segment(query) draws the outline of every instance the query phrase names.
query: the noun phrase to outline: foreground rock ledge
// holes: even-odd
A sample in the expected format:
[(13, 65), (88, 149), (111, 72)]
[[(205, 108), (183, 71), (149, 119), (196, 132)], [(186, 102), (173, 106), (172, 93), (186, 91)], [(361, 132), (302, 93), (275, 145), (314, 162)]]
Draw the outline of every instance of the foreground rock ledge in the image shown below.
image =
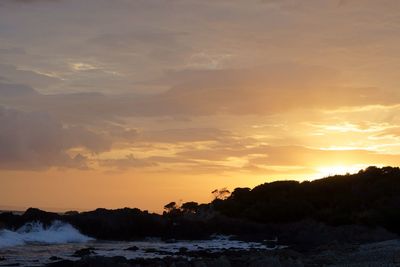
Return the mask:
[(144, 266), (159, 267), (252, 267), (300, 267), (335, 266), (359, 267), (366, 266), (373, 267), (384, 266), (391, 267), (400, 266), (400, 239), (359, 245), (335, 244), (326, 245), (303, 253), (289, 249), (284, 249), (277, 251), (226, 251), (222, 253), (211, 253), (207, 255), (198, 256), (191, 254), (190, 258), (186, 256), (172, 257), (168, 257), (161, 259), (142, 259), (128, 260), (123, 257), (112, 257), (90, 256), (84, 257), (77, 261), (72, 261), (64, 260), (48, 264), (47, 267), (62, 267), (66, 266), (79, 267), (140, 267)]

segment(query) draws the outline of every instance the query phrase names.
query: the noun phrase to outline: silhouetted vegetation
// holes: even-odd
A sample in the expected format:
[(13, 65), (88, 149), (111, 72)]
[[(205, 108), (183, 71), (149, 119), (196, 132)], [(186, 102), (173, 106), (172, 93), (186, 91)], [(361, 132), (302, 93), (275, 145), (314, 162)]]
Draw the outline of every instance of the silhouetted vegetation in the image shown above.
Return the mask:
[(392, 231), (400, 233), (400, 169), (392, 167), (379, 168), (375, 167), (370, 167), (355, 174), (339, 175), (309, 182), (285, 181), (277, 181), (260, 185), (252, 189), (246, 188), (236, 188), (226, 200), (216, 199), (212, 202), (214, 209), (229, 217), (243, 218), (262, 223), (283, 223), (294, 222), (307, 219), (311, 219), (333, 225), (354, 224), (361, 224), (373, 226), (382, 226)]
[(223, 200), (227, 198), (230, 194), (231, 192), (226, 188), (222, 188), (220, 189), (216, 189), (211, 192), (212, 195), (213, 193), (214, 199)]
[(182, 204), (181, 208), (184, 213), (196, 213), (198, 211), (199, 207), (198, 203), (196, 202), (190, 201), (192, 202), (187, 202), (183, 204)]

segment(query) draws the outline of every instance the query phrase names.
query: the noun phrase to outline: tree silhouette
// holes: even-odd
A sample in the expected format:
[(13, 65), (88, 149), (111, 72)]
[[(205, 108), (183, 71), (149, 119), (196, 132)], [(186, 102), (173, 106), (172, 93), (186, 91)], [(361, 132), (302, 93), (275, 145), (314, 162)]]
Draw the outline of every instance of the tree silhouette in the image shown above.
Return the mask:
[(192, 202), (187, 202), (183, 204), (182, 204), (181, 208), (183, 212), (188, 213), (196, 213), (197, 211), (199, 206), (197, 202), (196, 202), (190, 201)]
[(164, 208), (167, 213), (172, 213), (170, 212), (174, 211), (178, 209), (176, 202), (171, 202), (167, 204), (164, 207)]
[(230, 191), (225, 187), (224, 188), (218, 189), (216, 189), (211, 192), (213, 195), (215, 199), (223, 200), (227, 199), (230, 195)]

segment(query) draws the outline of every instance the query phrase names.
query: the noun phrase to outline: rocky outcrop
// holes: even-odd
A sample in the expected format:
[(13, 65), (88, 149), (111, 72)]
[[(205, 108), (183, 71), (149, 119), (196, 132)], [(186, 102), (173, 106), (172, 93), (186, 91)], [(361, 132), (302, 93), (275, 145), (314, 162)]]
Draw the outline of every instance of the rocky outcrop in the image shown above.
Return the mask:
[(280, 244), (288, 245), (299, 250), (307, 250), (325, 245), (340, 244), (358, 244), (384, 241), (398, 238), (398, 235), (390, 232), (383, 228), (379, 227), (369, 227), (361, 225), (353, 225), (331, 226), (311, 220), (300, 221), (300, 222), (285, 224), (269, 224), (268, 227), (270, 231), (276, 233)]
[(97, 209), (93, 211), (77, 213), (78, 212), (69, 212), (65, 214), (60, 214), (42, 211), (42, 210), (31, 208), (21, 215), (14, 214), (10, 212), (6, 212), (0, 213), (0, 224), (9, 229), (17, 229), (23, 225), (34, 221), (41, 222), (46, 226), (50, 224), (53, 220), (58, 220), (69, 223), (79, 230), (83, 234), (97, 239), (108, 240), (140, 240), (149, 236), (161, 238), (165, 240), (173, 240), (184, 239), (191, 240), (208, 239), (213, 233), (225, 234), (261, 236), (265, 237), (269, 234), (265, 225), (250, 222), (245, 220), (229, 218), (224, 216), (215, 214), (214, 217), (205, 219), (200, 215), (195, 215), (187, 216), (183, 214), (177, 216), (161, 215), (137, 209), (126, 208), (113, 210), (101, 209)]
[[(170, 242), (181, 239), (193, 240), (209, 238), (213, 233), (229, 235), (233, 235), (244, 241), (254, 241), (263, 242), (267, 245), (274, 245), (265, 240), (278, 238), (278, 244), (294, 247), (301, 251), (308, 250), (319, 246), (336, 243), (343, 244), (377, 242), (397, 238), (398, 236), (380, 227), (376, 227), (360, 225), (348, 225), (330, 226), (324, 223), (313, 220), (305, 220), (291, 223), (259, 224), (239, 219), (230, 218), (217, 214), (205, 221), (192, 215), (189, 220), (184, 216), (173, 217), (166, 215), (153, 214), (137, 209), (122, 209), (114, 210), (98, 209), (94, 211), (79, 213), (58, 214), (31, 208), (21, 215), (16, 215), (8, 212), (0, 214), (0, 222), (5, 228), (16, 229), (29, 222), (38, 221), (48, 226), (53, 220), (60, 220), (71, 224), (85, 235), (104, 240), (140, 240), (149, 236), (161, 238)], [(185, 252), (183, 247), (181, 253)]]
[(0, 225), (5, 228), (10, 229), (16, 229), (22, 226), (27, 223), (37, 221), (42, 223), (45, 225), (49, 225), (55, 220), (62, 220), (62, 216), (56, 213), (48, 212), (39, 209), (33, 208), (29, 208), (21, 215), (17, 215), (10, 212), (6, 212), (0, 213)]

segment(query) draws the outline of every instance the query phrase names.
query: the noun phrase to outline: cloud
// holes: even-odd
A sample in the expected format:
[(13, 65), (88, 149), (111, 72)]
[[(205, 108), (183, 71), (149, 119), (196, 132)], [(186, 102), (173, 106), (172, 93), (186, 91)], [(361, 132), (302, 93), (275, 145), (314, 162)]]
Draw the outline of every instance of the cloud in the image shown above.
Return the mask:
[(377, 104), (395, 104), (400, 100), (399, 96), (374, 87), (350, 87), (340, 84), (337, 80), (335, 71), (331, 69), (317, 66), (305, 66), (293, 64), (277, 64), (265, 68), (249, 69), (237, 69), (173, 72), (167, 80), (177, 83), (171, 89), (158, 94), (133, 98), (117, 99), (122, 114), (124, 107), (129, 106), (129, 110), (124, 111), (133, 116), (175, 116), (179, 115), (196, 116), (223, 114), (243, 115), (256, 114), (268, 115), (300, 109), (329, 109), (350, 106), (359, 106)]
[(52, 167), (87, 168), (85, 157), (79, 154), (72, 156), (67, 153), (69, 149), (77, 147), (83, 147), (93, 152), (98, 152), (110, 149), (110, 145), (109, 141), (83, 128), (77, 127), (65, 127), (51, 116), (45, 113), (34, 112), (30, 113), (22, 112), (17, 110), (0, 107), (0, 169), (46, 169)]
[[(300, 125), (313, 114), (323, 111), (378, 105), (384, 108), (400, 103), (399, 93), (390, 84), (397, 84), (396, 61), (391, 60), (398, 46), (394, 16), (396, 9), (370, 1), (349, 1), (337, 8), (337, 2), (257, 0), (246, 3), (239, 1), (107, 1), (89, 0), (84, 4), (80, 1), (32, 0), (7, 0), (8, 3), (22, 3), (1, 10), (0, 21), (3, 26), (0, 31), (0, 105), (10, 108), (25, 120), (13, 132), (28, 131), (35, 126), (30, 121), (39, 121), (43, 132), (49, 130), (48, 137), (54, 161), (50, 157), (39, 158), (43, 166), (66, 165), (70, 157), (67, 151), (76, 147), (84, 147), (88, 154), (112, 150), (114, 145), (125, 154), (141, 146), (145, 154), (152, 149), (150, 155), (103, 161), (103, 166), (143, 166), (142, 160), (160, 165), (185, 164), (211, 170), (215, 168), (234, 168), (223, 164), (239, 159), (260, 166), (275, 164), (300, 164), (302, 158), (311, 160), (315, 156), (328, 160), (333, 152), (308, 151), (303, 145), (311, 143), (304, 136), (318, 130), (321, 135), (312, 139), (316, 147), (328, 147), (332, 143), (350, 143), (348, 136), (330, 140), (331, 133)], [(265, 121), (290, 128), (253, 129), (248, 121), (250, 117), (261, 126)], [(166, 150), (174, 145), (179, 146), (174, 156), (155, 155), (159, 146)], [(321, 123), (328, 117), (345, 118), (339, 114), (321, 114), (315, 120)], [(261, 141), (249, 137), (256, 134), (276, 137)], [(54, 141), (58, 134), (63, 144), (56, 149)], [(360, 157), (372, 158), (372, 154), (358, 152)], [(27, 155), (37, 155), (24, 145)], [(399, 4), (395, 1), (384, 1), (392, 7)], [(377, 73), (381, 75), (392, 74), (393, 78), (377, 77)], [(205, 142), (205, 147), (187, 143)], [(356, 144), (371, 142), (357, 138)], [(282, 144), (300, 144), (285, 148)], [(178, 122), (177, 118), (186, 118), (186, 122)], [(43, 5), (21, 5), (39, 2)], [(259, 146), (263, 141), (271, 146)], [(187, 11), (196, 9), (196, 15)], [(363, 120), (364, 114), (354, 120)]]
[(22, 3), (26, 4), (33, 3), (48, 2), (57, 2), (61, 0), (7, 0), (5, 1), (17, 3)]
[(143, 168), (154, 167), (158, 165), (158, 163), (149, 159), (141, 159), (135, 158), (133, 154), (130, 154), (126, 156), (127, 157), (116, 159), (109, 159), (99, 160), (99, 162), (100, 166), (105, 167), (112, 170), (122, 171), (127, 170), (133, 168)]
[(50, 95), (39, 94), (32, 96), (21, 95), (20, 99), (15, 99), (11, 102), (0, 99), (0, 103), (19, 106), (38, 111), (50, 111), (62, 119), (79, 120), (113, 119), (120, 117), (206, 116), (221, 114), (242, 115), (271, 115), (295, 110), (336, 109), (340, 107), (346, 107), (372, 105), (391, 105), (399, 103), (400, 99), (399, 94), (372, 87), (351, 87), (343, 85), (336, 79), (337, 74), (334, 70), (322, 67), (291, 64), (280, 64), (256, 69), (237, 69), (173, 72), (166, 78), (164, 82), (175, 83), (168, 91), (148, 95), (128, 94), (111, 95), (95, 93), (54, 94)]
[[(177, 153), (175, 157), (170, 159), (169, 163), (181, 163), (180, 167), (182, 171), (196, 170), (196, 172), (223, 173), (221, 172), (237, 173), (282, 174), (286, 174), (315, 173), (318, 168), (325, 166), (357, 166), (380, 165), (395, 165), (398, 163), (400, 156), (395, 154), (387, 154), (366, 150), (326, 150), (315, 148), (310, 148), (298, 145), (288, 145), (284, 146), (270, 145), (258, 145), (254, 144), (251, 146), (237, 144), (231, 146), (222, 144), (213, 145), (207, 148), (199, 149), (190, 149)], [(161, 158), (159, 162), (169, 162)], [(157, 158), (153, 158), (152, 160), (157, 163)]]
[(399, 138), (400, 136), (400, 126), (392, 126), (388, 128), (375, 135), (374, 137), (381, 138)]
[(0, 73), (4, 80), (10, 83), (26, 84), (27, 85), (38, 88), (43, 89), (47, 88), (48, 86), (56, 84), (60, 82), (60, 79), (43, 74), (30, 70), (21, 69), (15, 66), (7, 64), (0, 64)]
[(165, 92), (155, 96), (143, 99), (132, 108), (146, 115), (168, 114), (211, 115), (221, 113), (240, 115), (255, 114), (273, 114), (295, 109), (313, 109), (317, 108), (324, 109), (334, 108), (342, 106), (359, 106), (373, 104), (385, 104), (399, 102), (399, 95), (391, 95), (377, 88), (353, 88), (339, 84), (337, 80), (335, 71), (331, 69), (317, 66), (305, 66), (293, 64), (279, 64), (257, 69), (230, 70), (186, 71), (172, 74), (170, 78), (176, 80), (177, 85)]
[(194, 142), (217, 141), (223, 140), (226, 141), (234, 137), (234, 135), (228, 131), (226, 131), (214, 128), (181, 128), (179, 129), (168, 129), (155, 131), (149, 130), (142, 132), (139, 137), (137, 141), (152, 142), (170, 143), (189, 142)]
[(2, 83), (0, 81), (0, 98), (13, 98), (30, 97), (37, 96), (37, 92), (32, 88), (31, 87), (20, 84)]
[(176, 50), (179, 45), (178, 38), (188, 34), (184, 32), (177, 32), (158, 29), (147, 29), (145, 30), (139, 30), (122, 34), (108, 33), (110, 34), (102, 34), (96, 37), (89, 39), (88, 41), (89, 45), (102, 46), (108, 49), (117, 49), (116, 53), (119, 52), (126, 51), (124, 52), (134, 51), (134, 49), (141, 45), (148, 46), (150, 45), (155, 46), (173, 46)]
[(6, 48), (0, 48), (0, 54), (7, 55), (26, 55), (26, 50), (20, 47), (8, 47)]
[(255, 149), (258, 153), (266, 155), (253, 159), (250, 163), (258, 165), (274, 166), (278, 165), (283, 166), (334, 166), (357, 165), (385, 164), (396, 165), (396, 163), (400, 157), (399, 155), (387, 154), (382, 154), (377, 152), (366, 150), (329, 150), (310, 148), (299, 146), (268, 146), (264, 147), (260, 147)]

